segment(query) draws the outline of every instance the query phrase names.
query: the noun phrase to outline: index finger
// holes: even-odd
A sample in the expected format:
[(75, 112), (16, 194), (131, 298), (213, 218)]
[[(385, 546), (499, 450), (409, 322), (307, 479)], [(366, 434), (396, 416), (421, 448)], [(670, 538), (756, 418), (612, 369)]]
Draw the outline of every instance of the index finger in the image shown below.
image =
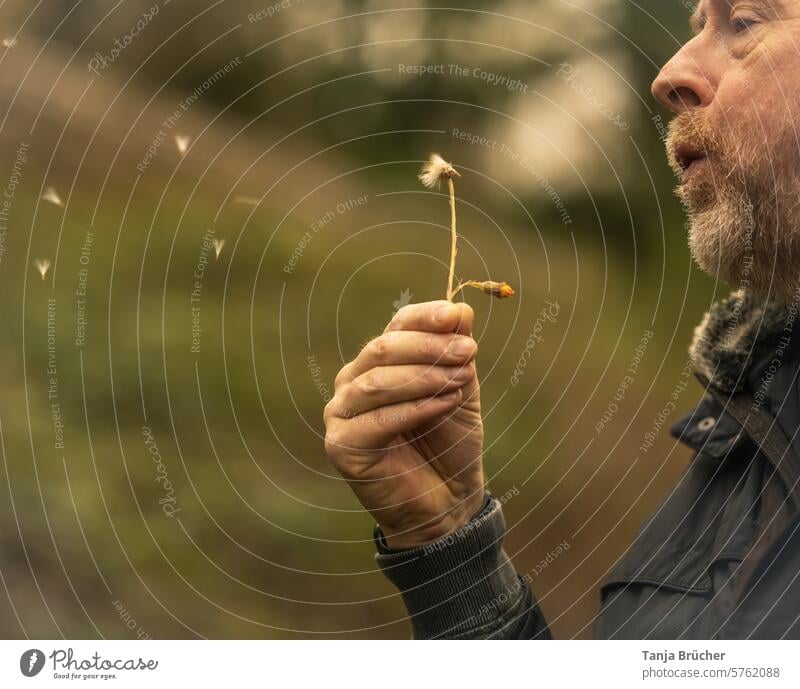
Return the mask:
[(465, 302), (454, 303), (444, 300), (437, 300), (418, 304), (411, 304), (403, 307), (395, 315), (384, 331), (388, 332), (393, 330), (416, 331), (439, 333), (454, 333), (471, 336), (473, 327), (474, 313), (473, 309)]

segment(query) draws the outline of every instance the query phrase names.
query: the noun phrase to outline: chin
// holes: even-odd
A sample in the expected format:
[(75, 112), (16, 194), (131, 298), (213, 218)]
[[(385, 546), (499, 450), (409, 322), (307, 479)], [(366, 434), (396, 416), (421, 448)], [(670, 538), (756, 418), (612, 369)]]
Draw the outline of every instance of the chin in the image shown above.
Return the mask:
[(760, 300), (780, 304), (787, 304), (797, 301), (800, 284), (800, 255), (794, 244), (798, 241), (794, 233), (777, 240), (774, 228), (778, 226), (775, 219), (759, 218), (758, 223), (754, 222), (753, 209), (746, 204), (723, 203), (708, 204), (703, 211), (690, 211), (689, 244), (694, 261), (706, 274), (735, 288), (743, 289)]

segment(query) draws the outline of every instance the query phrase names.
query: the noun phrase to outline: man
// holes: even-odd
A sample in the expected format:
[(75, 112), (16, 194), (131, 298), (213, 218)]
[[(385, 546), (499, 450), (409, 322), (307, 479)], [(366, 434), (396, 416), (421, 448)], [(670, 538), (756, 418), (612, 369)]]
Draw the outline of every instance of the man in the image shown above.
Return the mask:
[[(702, 0), (691, 19), (695, 35), (664, 67), (652, 86), (655, 97), (675, 112), (667, 143), (669, 159), (680, 178), (678, 193), (690, 217), (689, 243), (700, 267), (739, 288), (731, 297), (714, 306), (696, 332), (691, 351), (698, 377), (708, 393), (697, 408), (674, 425), (672, 433), (697, 451), (673, 492), (648, 521), (603, 585), (594, 631), (598, 638), (800, 638), (800, 384), (800, 331), (794, 331), (800, 303), (800, 146), (793, 117), (800, 114), (800, 0)], [(376, 522), (377, 559), (386, 576), (400, 589), (410, 614), (415, 638), (549, 638), (549, 630), (527, 581), (517, 575), (501, 547), (505, 527), (500, 504), (485, 493), (481, 460), (483, 439), (471, 309), (467, 305), (437, 302), (407, 306), (337, 375), (334, 398), (325, 409), (326, 451)]]

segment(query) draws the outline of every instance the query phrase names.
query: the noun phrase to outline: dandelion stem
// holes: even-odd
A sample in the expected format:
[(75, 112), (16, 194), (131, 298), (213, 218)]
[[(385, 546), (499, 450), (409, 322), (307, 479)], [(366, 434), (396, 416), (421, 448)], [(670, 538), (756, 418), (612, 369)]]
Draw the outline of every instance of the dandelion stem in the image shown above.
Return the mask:
[(451, 251), (446, 299), (452, 302), (456, 294), (466, 287), (472, 287), (492, 296), (502, 299), (514, 296), (514, 289), (507, 283), (488, 280), (483, 281), (469, 280), (460, 282), (454, 290), (455, 266), (458, 247), (457, 246), (456, 210), (455, 201), (454, 178), (462, 175), (438, 154), (434, 153), (423, 166), (417, 177), (426, 188), (438, 188), (441, 181), (446, 178), (448, 184), (450, 209), (451, 207)]
[(453, 291), (453, 287), (457, 249), (456, 211), (455, 204), (455, 198), (454, 183), (452, 177), (448, 177), (448, 184), (451, 213), (451, 251), (449, 272), (447, 294), (447, 300), (452, 302), (455, 293), (459, 290)]
[(452, 292), (451, 296), (450, 301), (461, 291), (462, 291), (467, 284), (462, 282), (460, 282), (456, 288)]

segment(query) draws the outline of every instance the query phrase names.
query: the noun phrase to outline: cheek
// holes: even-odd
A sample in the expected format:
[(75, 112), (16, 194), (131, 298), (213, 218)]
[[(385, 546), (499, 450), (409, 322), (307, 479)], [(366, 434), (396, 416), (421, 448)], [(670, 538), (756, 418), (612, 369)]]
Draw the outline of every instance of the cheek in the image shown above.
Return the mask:
[(758, 76), (752, 73), (737, 70), (732, 74), (728, 74), (720, 83), (714, 99), (714, 108), (719, 118), (724, 121), (726, 118), (731, 124), (744, 119), (754, 117), (764, 97), (764, 89), (758, 86)]
[(782, 116), (787, 106), (781, 95), (779, 85), (768, 82), (761, 82), (763, 86), (758, 86), (757, 75), (738, 75), (734, 78), (726, 79), (720, 84), (708, 113), (709, 123), (720, 132), (726, 133), (735, 140), (756, 142), (771, 138), (776, 122), (784, 120)]
[(780, 50), (769, 51), (769, 58), (762, 56), (757, 59), (745, 60), (727, 74), (717, 94), (721, 112), (727, 114), (732, 123), (740, 121), (745, 129), (739, 131), (749, 131), (752, 126), (756, 132), (773, 130), (777, 124), (791, 120), (800, 123), (800, 53), (794, 48), (792, 51)]

